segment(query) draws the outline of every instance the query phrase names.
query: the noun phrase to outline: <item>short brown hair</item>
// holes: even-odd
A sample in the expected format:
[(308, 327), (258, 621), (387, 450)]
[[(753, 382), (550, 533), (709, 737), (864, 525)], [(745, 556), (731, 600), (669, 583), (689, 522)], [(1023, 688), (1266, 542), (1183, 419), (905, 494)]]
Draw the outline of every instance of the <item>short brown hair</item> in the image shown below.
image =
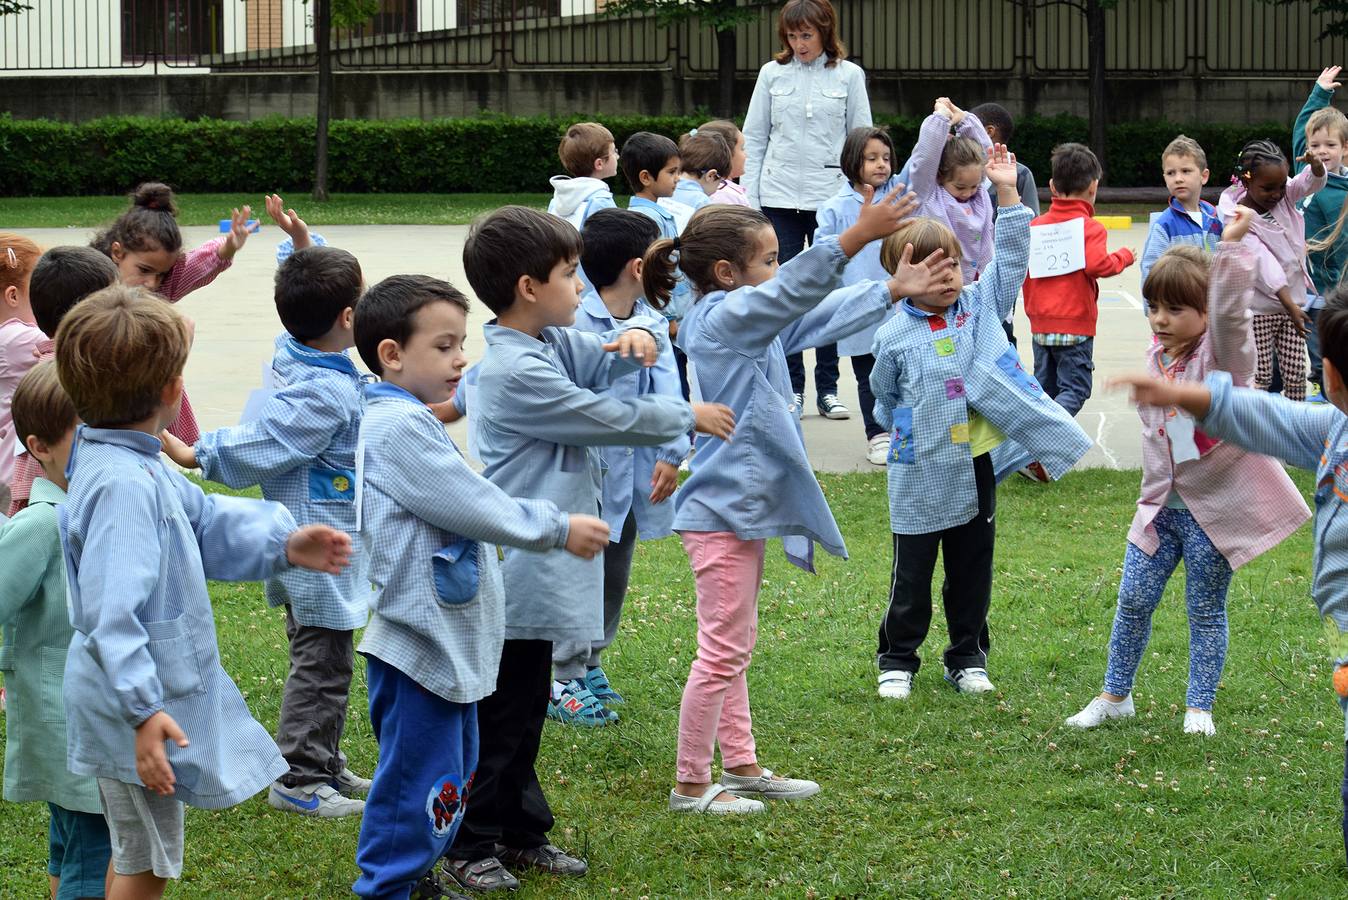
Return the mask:
[(910, 243), (913, 247), (912, 260), (919, 261), (925, 259), (937, 250), (943, 250), (947, 258), (957, 260), (962, 258), (961, 246), (953, 231), (945, 224), (936, 219), (927, 217), (919, 217), (906, 220), (895, 232), (885, 238), (881, 246), (880, 259), (882, 266), (892, 274), (897, 268), (905, 246)]
[(1208, 165), (1205, 151), (1197, 141), (1181, 133), (1173, 139), (1164, 149), (1161, 157), (1163, 166), (1165, 158), (1172, 157), (1192, 157), (1200, 169), (1207, 169)]
[[(515, 205), (509, 205), (482, 216), (471, 225), (463, 250), (463, 263), (466, 276), (477, 298), (497, 315), (510, 308), (515, 301), (518, 281), (524, 274), (544, 284), (548, 281), (555, 266), (560, 262), (579, 260), (584, 247), (580, 233), (566, 220), (536, 209)], [(360, 303), (355, 314), (360, 317)]]
[(1337, 136), (1341, 143), (1348, 144), (1348, 116), (1334, 107), (1326, 107), (1315, 111), (1309, 118), (1305, 127), (1305, 135), (1308, 140), (1317, 131), (1326, 130)]
[(1192, 308), (1206, 315), (1208, 307), (1208, 294), (1210, 263), (1207, 253), (1196, 245), (1172, 244), (1153, 264), (1142, 287), (1143, 295), (1149, 305), (1154, 303)]
[(74, 307), (62, 321), (56, 336), (56, 358), (60, 379), (81, 418), (92, 427), (118, 427), (141, 421), (157, 411), (164, 387), (182, 373), (192, 342), (186, 321), (171, 305), (146, 289), (114, 285), (92, 294)]
[(731, 164), (732, 149), (721, 135), (708, 131), (695, 129), (681, 137), (678, 147), (682, 170), (700, 176), (714, 170), (722, 177), (728, 177)]
[(981, 168), (987, 164), (987, 156), (982, 146), (971, 137), (957, 136), (946, 141), (938, 165), (937, 180), (938, 184), (943, 184), (953, 178), (955, 170), (964, 166), (975, 165)]
[(723, 138), (733, 154), (735, 147), (742, 136), (742, 132), (733, 121), (722, 119), (708, 121), (698, 126), (696, 130), (699, 134), (705, 132), (717, 134)]
[(577, 177), (591, 177), (595, 170), (595, 160), (606, 156), (610, 146), (616, 143), (610, 130), (601, 124), (590, 122), (582, 122), (569, 126), (558, 147), (558, 154), (563, 167), (570, 175)]
[(1079, 143), (1070, 142), (1055, 146), (1051, 158), (1051, 179), (1053, 187), (1059, 195), (1069, 196), (1082, 193), (1089, 189), (1090, 185), (1101, 178), (1102, 170), (1097, 157), (1089, 147)]
[(50, 359), (38, 363), (21, 378), (12, 397), (11, 410), (15, 435), (21, 445), (25, 445), (28, 436), (34, 436), (48, 445), (58, 442), (78, 421), (76, 410), (70, 398), (61, 385), (55, 362)]
[(861, 182), (861, 173), (865, 160), (866, 148), (871, 140), (879, 140), (888, 150), (890, 155), (891, 171), (896, 163), (896, 150), (886, 128), (882, 127), (863, 126), (851, 129), (846, 136), (840, 155), (840, 167), (849, 184), (856, 185)]
[(730, 204), (707, 204), (693, 214), (679, 239), (677, 249), (673, 239), (662, 238), (652, 243), (645, 253), (642, 278), (647, 301), (657, 309), (663, 309), (671, 297), (680, 269), (701, 295), (719, 289), (714, 274), (715, 263), (725, 259), (742, 267), (756, 250), (759, 233), (772, 227), (766, 216), (759, 210)]
[(778, 35), (783, 48), (775, 58), (779, 64), (786, 65), (792, 60), (794, 53), (787, 39), (789, 31), (813, 25), (819, 32), (826, 60), (825, 67), (832, 67), (847, 56), (846, 46), (837, 38), (837, 20), (834, 8), (829, 0), (787, 0), (779, 14), (778, 25)]

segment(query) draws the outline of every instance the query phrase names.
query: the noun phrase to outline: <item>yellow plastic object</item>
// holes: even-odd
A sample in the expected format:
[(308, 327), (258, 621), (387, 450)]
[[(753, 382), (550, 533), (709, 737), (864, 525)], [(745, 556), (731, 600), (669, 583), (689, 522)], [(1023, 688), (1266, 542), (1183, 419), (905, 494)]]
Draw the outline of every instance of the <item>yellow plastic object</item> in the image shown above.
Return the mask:
[(1098, 215), (1093, 218), (1107, 229), (1128, 229), (1132, 227), (1133, 221), (1130, 216), (1114, 215)]

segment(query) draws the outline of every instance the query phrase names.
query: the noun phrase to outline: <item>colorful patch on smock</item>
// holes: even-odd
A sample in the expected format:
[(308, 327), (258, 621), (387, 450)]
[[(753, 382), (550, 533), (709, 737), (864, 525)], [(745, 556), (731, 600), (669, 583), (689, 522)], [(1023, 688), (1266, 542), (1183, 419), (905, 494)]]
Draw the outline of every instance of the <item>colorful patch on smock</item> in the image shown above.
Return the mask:
[(953, 377), (945, 381), (944, 385), (947, 400), (954, 400), (965, 396), (965, 386), (963, 377)]
[(951, 440), (952, 444), (968, 444), (970, 441), (969, 426), (967, 422), (954, 424), (950, 430)]
[(444, 838), (454, 830), (464, 813), (464, 802), (471, 786), (472, 775), (462, 784), (457, 784), (453, 775), (446, 775), (437, 779), (428, 794), (425, 808), (430, 829), (436, 838)]
[(1009, 347), (997, 360), (997, 366), (1019, 387), (1029, 393), (1038, 395), (1043, 393), (1042, 387), (1034, 377), (1024, 369), (1015, 348)]
[(314, 466), (309, 471), (309, 499), (316, 501), (333, 501), (354, 502), (354, 471)]
[(1334, 467), (1333, 480), (1333, 490), (1340, 500), (1344, 501), (1348, 501), (1348, 461), (1339, 463)]
[(946, 329), (947, 325), (945, 319), (941, 316), (928, 316), (927, 321), (930, 330), (934, 332)]
[(912, 425), (912, 408), (901, 407), (894, 410), (892, 418), (893, 424), (888, 459), (890, 463), (910, 465), (915, 463), (915, 438)]
[(955, 350), (954, 341), (948, 337), (944, 337), (933, 342), (934, 349), (939, 357), (944, 357), (954, 354)]

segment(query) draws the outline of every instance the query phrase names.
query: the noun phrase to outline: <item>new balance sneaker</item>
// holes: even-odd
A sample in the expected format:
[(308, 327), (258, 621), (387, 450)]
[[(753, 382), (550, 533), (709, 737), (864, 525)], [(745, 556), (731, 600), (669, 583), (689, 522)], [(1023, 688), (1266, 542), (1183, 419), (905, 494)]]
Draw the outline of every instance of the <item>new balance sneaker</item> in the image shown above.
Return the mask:
[(1066, 719), (1065, 724), (1072, 727), (1084, 729), (1094, 728), (1111, 719), (1125, 718), (1135, 716), (1135, 710), (1131, 694), (1120, 701), (1114, 702), (1098, 696), (1092, 699), (1080, 712)]
[(597, 666), (588, 668), (583, 684), (587, 687), (597, 700), (606, 706), (622, 705), (625, 701), (623, 697), (613, 689), (602, 667)]
[(617, 713), (607, 709), (579, 679), (573, 679), (566, 684), (557, 698), (550, 700), (547, 711), (548, 717), (565, 724), (587, 727), (602, 727), (617, 722), (618, 717)]
[(817, 408), (820, 415), (828, 419), (841, 420), (850, 419), (850, 411), (845, 405), (841, 403), (836, 394), (823, 394), (818, 399)]
[(719, 783), (732, 795), (754, 799), (777, 799), (786, 800), (803, 799), (817, 794), (821, 787), (813, 781), (776, 776), (769, 770), (764, 768), (760, 776), (738, 776), (724, 771)]
[(869, 439), (868, 443), (867, 458), (869, 463), (879, 466), (886, 466), (888, 459), (890, 441), (887, 434), (879, 434)]
[(890, 699), (906, 699), (910, 696), (914, 675), (912, 671), (898, 670), (880, 672), (878, 690), (879, 696)]
[(973, 667), (953, 670), (945, 669), (944, 679), (962, 694), (978, 694), (992, 692), (996, 690), (985, 669)]
[(273, 808), (308, 816), (329, 818), (362, 815), (365, 804), (363, 800), (344, 797), (328, 783), (319, 783), (290, 788), (274, 781), (268, 793), (268, 802)]
[(344, 768), (335, 778), (330, 780), (329, 784), (345, 797), (358, 797), (368, 795), (372, 785), (372, 780), (355, 775), (349, 768)]

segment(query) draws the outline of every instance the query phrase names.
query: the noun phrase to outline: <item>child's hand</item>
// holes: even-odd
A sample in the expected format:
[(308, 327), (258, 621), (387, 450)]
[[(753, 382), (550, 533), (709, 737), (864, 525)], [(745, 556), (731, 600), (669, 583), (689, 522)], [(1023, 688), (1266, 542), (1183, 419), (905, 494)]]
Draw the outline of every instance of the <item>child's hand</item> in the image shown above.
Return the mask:
[(1254, 214), (1253, 210), (1248, 207), (1237, 205), (1222, 232), (1221, 242), (1238, 243), (1247, 235), (1252, 223)]
[(190, 745), (184, 732), (167, 712), (160, 710), (141, 723), (135, 730), (135, 750), (137, 775), (148, 789), (161, 796), (173, 795), (176, 780), (172, 767), (167, 759), (164, 742), (171, 739), (181, 749)]
[(993, 185), (999, 188), (1008, 187), (1016, 189), (1018, 170), (1015, 157), (1004, 144), (994, 144), (988, 158), (988, 162), (985, 168), (986, 175)]
[(658, 346), (654, 337), (642, 328), (633, 328), (621, 333), (615, 340), (603, 345), (602, 350), (609, 352), (618, 352), (622, 358), (633, 358), (646, 367), (654, 365), (658, 358)]
[(1144, 405), (1181, 408), (1196, 418), (1202, 419), (1210, 411), (1211, 391), (1201, 383), (1172, 382), (1167, 380), (1155, 378), (1145, 373), (1133, 373), (1113, 377), (1107, 380), (1107, 388), (1112, 389), (1129, 388), (1131, 401), (1136, 405)]
[(218, 251), (219, 257), (224, 260), (230, 260), (238, 251), (242, 249), (248, 238), (249, 231), (248, 224), (252, 212), (250, 206), (244, 205), (241, 210), (237, 208), (233, 209), (231, 215), (231, 228), (228, 236)]
[(306, 248), (312, 245), (307, 224), (301, 219), (293, 208), (284, 209), (284, 201), (279, 195), (271, 194), (265, 196), (264, 201), (266, 210), (269, 216), (291, 239), (295, 251)]
[(571, 554), (586, 559), (593, 558), (604, 550), (609, 542), (610, 528), (604, 520), (589, 515), (571, 514), (569, 518), (569, 528), (564, 549)]
[(676, 489), (678, 481), (678, 467), (663, 461), (658, 461), (654, 467), (651, 482), (651, 492), (648, 500), (653, 504), (661, 503), (668, 499)]
[(714, 403), (691, 403), (695, 418), (694, 428), (697, 432), (719, 438), (725, 441), (730, 441), (734, 429), (735, 415), (731, 408), (722, 404)]
[(451, 398), (440, 403), (427, 404), (429, 408), (439, 421), (445, 424), (450, 424), (459, 420), (462, 416), (454, 402), (452, 395)]
[(286, 545), (287, 560), (295, 566), (336, 575), (341, 573), (351, 561), (352, 541), (348, 534), (325, 525), (311, 524), (297, 529), (289, 535)]
[(1300, 157), (1295, 161), (1305, 163), (1310, 167), (1313, 175), (1318, 178), (1325, 175), (1325, 169), (1322, 161), (1308, 150)]
[(940, 97), (935, 100), (933, 113), (947, 119), (952, 119), (953, 115), (953, 105), (948, 98)]
[(887, 283), (891, 296), (895, 302), (905, 297), (920, 296), (932, 293), (940, 289), (946, 282), (951, 272), (958, 264), (957, 260), (945, 257), (944, 250), (939, 248), (919, 263), (912, 263), (913, 246), (906, 243), (897, 267)]
[(945, 102), (947, 106), (952, 126), (958, 126), (966, 117), (967, 113), (955, 105), (949, 98), (945, 98)]
[(194, 448), (175, 436), (166, 429), (159, 434), (163, 448), (163, 452), (174, 462), (181, 467), (189, 469), (198, 468)]
[(856, 222), (839, 236), (839, 246), (848, 257), (852, 257), (871, 241), (883, 238), (897, 230), (902, 221), (916, 211), (919, 205), (916, 194), (908, 191), (901, 182), (887, 195), (877, 198), (873, 186), (862, 185), (863, 203)]
[(1341, 66), (1335, 65), (1325, 68), (1319, 75), (1316, 82), (1317, 86), (1327, 91), (1333, 91), (1341, 87), (1341, 83), (1336, 80), (1342, 68)]
[(1311, 321), (1304, 311), (1294, 302), (1284, 305), (1284, 309), (1285, 313), (1303, 335), (1310, 333), (1313, 327)]

